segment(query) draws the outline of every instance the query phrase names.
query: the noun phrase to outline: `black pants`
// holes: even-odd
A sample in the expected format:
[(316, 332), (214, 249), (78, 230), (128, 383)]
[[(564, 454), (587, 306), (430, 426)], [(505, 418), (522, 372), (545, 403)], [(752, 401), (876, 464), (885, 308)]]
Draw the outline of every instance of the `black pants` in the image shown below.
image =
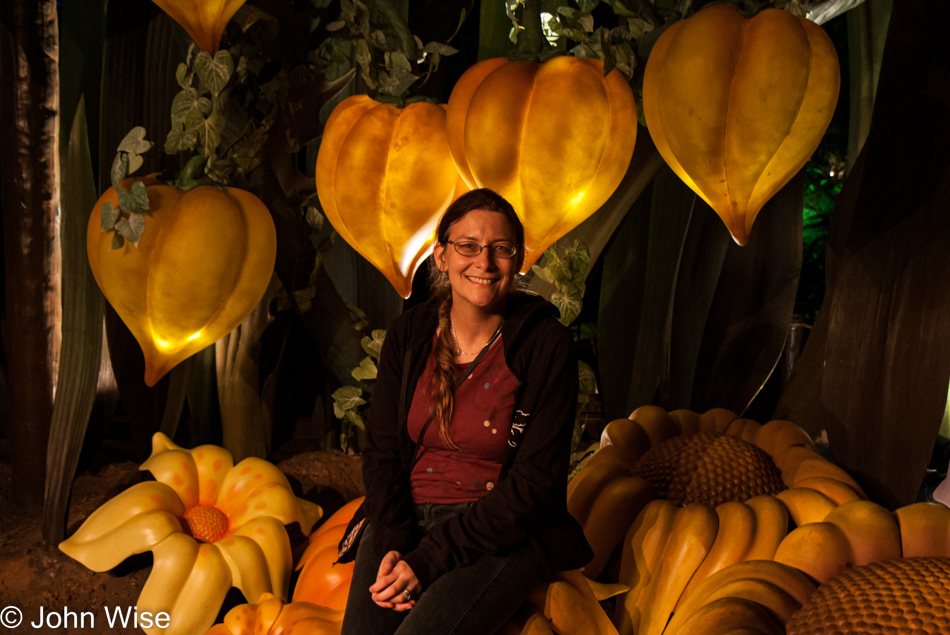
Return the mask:
[[(371, 524), (366, 529), (359, 545), (341, 635), (490, 635), (500, 628), (538, 584), (550, 580), (553, 574), (535, 549), (529, 546), (504, 555), (484, 555), (468, 566), (448, 572), (421, 593), (412, 609), (403, 613), (380, 607), (372, 601), (368, 588), (375, 582), (380, 563), (373, 547)], [(463, 512), (468, 505), (437, 505), (429, 503), (416, 506), (420, 527), (428, 531), (452, 515)]]

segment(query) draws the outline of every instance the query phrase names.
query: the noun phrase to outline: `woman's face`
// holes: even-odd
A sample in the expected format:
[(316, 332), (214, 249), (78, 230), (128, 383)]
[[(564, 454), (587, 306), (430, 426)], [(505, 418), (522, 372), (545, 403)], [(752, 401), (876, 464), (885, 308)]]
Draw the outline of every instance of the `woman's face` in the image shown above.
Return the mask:
[[(491, 311), (500, 311), (511, 285), (523, 262), (523, 250), (519, 249), (513, 258), (505, 259), (492, 254), (490, 249), (483, 248), (477, 256), (464, 256), (458, 253), (453, 244), (437, 244), (434, 249), (435, 260), (440, 269), (447, 272), (453, 293), (453, 302), (457, 306), (463, 303)], [(468, 242), (486, 246), (501, 244), (517, 245), (515, 232), (505, 214), (480, 209), (471, 211), (450, 226), (447, 239), (456, 243)]]

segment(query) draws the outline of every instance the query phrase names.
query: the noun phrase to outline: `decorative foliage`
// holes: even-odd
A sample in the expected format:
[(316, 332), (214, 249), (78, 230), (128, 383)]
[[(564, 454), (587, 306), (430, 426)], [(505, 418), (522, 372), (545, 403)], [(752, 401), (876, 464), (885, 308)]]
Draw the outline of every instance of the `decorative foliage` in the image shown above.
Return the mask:
[(283, 525), (296, 522), (306, 535), (323, 512), (318, 506), (295, 497), (285, 476), (273, 464), (251, 457), (234, 466), (230, 453), (220, 447), (208, 445), (189, 450), (179, 447), (161, 432), (153, 436), (153, 452), (140, 469), (150, 471), (156, 480), (140, 483), (119, 494), (90, 515), (73, 536), (58, 545), (62, 551), (94, 571), (101, 572), (111, 569), (133, 554), (152, 551), (155, 563), (137, 604), (140, 610), (168, 614), (172, 620), (164, 635), (202, 633), (211, 626), (229, 588), (234, 586), (254, 602), (267, 593), (287, 597), (291, 567), (290, 541)]
[(590, 251), (584, 243), (576, 240), (573, 247), (566, 249), (563, 259), (559, 257), (556, 242), (545, 251), (545, 266), (532, 265), (531, 271), (545, 281), (554, 285), (558, 290), (551, 295), (550, 301), (560, 310), (560, 321), (566, 325), (571, 324), (581, 312), (583, 297), (586, 287), (584, 282), (590, 265)]
[(413, 274), (432, 249), (439, 216), (457, 196), (466, 190), (455, 168), (446, 137), (445, 108), (424, 102), (410, 104), (402, 109), (378, 102), (365, 95), (356, 95), (346, 99), (336, 107), (327, 122), (316, 165), (317, 191), (326, 216), (341, 237), (383, 273), (399, 294), (405, 298), (411, 294)]
[[(90, 266), (102, 291), (142, 347), (146, 362), (145, 381), (150, 387), (177, 364), (231, 331), (253, 310), (264, 293), (272, 275), (276, 252), (276, 233), (269, 211), (257, 197), (243, 189), (202, 186), (188, 192), (158, 183), (155, 179), (134, 180), (128, 179), (109, 189), (97, 202), (87, 226), (87, 250)], [(121, 243), (115, 237), (125, 222), (135, 230), (137, 218), (145, 226), (145, 214), (122, 214), (126, 204), (149, 210), (148, 231), (137, 230), (132, 245)], [(116, 217), (115, 230), (103, 231), (102, 210), (108, 209)]]
[(490, 187), (510, 201), (525, 225), (526, 256), (522, 271), (528, 271), (548, 246), (597, 211), (618, 186), (631, 159), (636, 138), (636, 111), (632, 92), (620, 72), (605, 76), (602, 61), (561, 56), (542, 63), (494, 58), (475, 64), (459, 79), (449, 99), (447, 116), (448, 142), (460, 174), (470, 187)]
[(745, 245), (759, 209), (804, 165), (818, 145), (831, 120), (838, 95), (840, 75), (835, 47), (822, 29), (806, 19), (775, 9), (766, 9), (749, 20), (728, 5), (714, 5), (670, 26), (658, 39), (648, 61), (643, 83), (643, 106), (647, 124), (658, 150), (676, 174), (717, 212), (738, 244)]
[[(370, 397), (377, 374), (377, 367), (386, 331), (381, 329), (375, 329), (368, 335), (364, 335), (361, 340), (361, 345), (367, 356), (351, 372), (352, 376), (360, 382), (360, 386), (346, 385), (335, 390), (332, 395), (334, 415), (341, 420), (342, 428), (340, 439), (340, 447), (346, 452), (350, 439), (357, 429), (365, 431), (365, 420), (364, 416), (368, 402), (364, 397)], [(357, 307), (348, 304), (349, 309), (358, 319), (353, 328), (358, 331), (364, 331), (368, 323), (365, 313)]]
[(245, 0), (153, 0), (157, 5), (184, 28), (192, 38), (200, 49), (214, 55), (217, 51), (226, 26), (238, 9), (244, 4)]

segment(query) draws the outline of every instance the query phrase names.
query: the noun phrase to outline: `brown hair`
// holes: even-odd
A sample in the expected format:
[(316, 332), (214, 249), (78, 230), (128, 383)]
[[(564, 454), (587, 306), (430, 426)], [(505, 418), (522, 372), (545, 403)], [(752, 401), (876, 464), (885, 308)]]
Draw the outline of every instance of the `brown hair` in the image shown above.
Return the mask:
[[(458, 449), (452, 439), (452, 427), (451, 422), (454, 405), (454, 396), (457, 372), (454, 362), (455, 343), (449, 327), (452, 302), (452, 294), (447, 273), (440, 271), (432, 259), (429, 270), (429, 282), (433, 296), (439, 299), (438, 317), (441, 331), (433, 352), (436, 362), (427, 393), (431, 409), (438, 420), (440, 437), (447, 448)], [(446, 248), (451, 226), (471, 211), (482, 210), (497, 212), (505, 215), (514, 231), (516, 244), (523, 250), (524, 238), (524, 227), (510, 203), (494, 191), (487, 189), (476, 189), (461, 196), (449, 206), (441, 218), (436, 233), (438, 243)]]

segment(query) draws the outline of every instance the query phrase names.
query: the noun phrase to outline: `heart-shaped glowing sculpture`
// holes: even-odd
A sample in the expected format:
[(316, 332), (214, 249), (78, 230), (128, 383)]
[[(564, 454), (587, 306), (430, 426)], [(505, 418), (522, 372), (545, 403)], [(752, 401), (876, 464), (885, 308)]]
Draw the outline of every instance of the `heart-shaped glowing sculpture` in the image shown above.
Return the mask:
[[(256, 196), (244, 190), (203, 186), (186, 192), (146, 177), (151, 214), (137, 248), (127, 241), (120, 248), (111, 249), (114, 230), (101, 230), (100, 209), (108, 201), (118, 208), (118, 196), (112, 187), (96, 203), (87, 226), (87, 254), (93, 274), (105, 296), (141, 346), (145, 359), (145, 384), (152, 386), (177, 364), (231, 332), (250, 314), (262, 297), (271, 278), (276, 257), (276, 232), (269, 210)], [(134, 179), (127, 179), (119, 185), (129, 188)]]
[(326, 124), (316, 164), (316, 185), (324, 213), (339, 235), (383, 274), (403, 298), (410, 297), (413, 274), (431, 250), (439, 217), (452, 201), (467, 189), (459, 177), (446, 140), (445, 107), (423, 102), (414, 103), (402, 108), (377, 102), (366, 95), (356, 95), (346, 99), (335, 108)]
[(449, 98), (447, 120), (449, 142), (458, 170), (469, 186), (494, 189), (512, 204), (525, 225), (526, 254), (522, 271), (527, 272), (548, 246), (597, 211), (619, 185), (632, 157), (637, 132), (636, 107), (631, 89), (618, 70), (605, 75), (602, 60), (560, 56), (543, 63), (495, 58), (475, 64), (459, 80)]
[(240, 7), (244, 4), (246, 0), (153, 0), (160, 8), (182, 26), (201, 50), (214, 54), (218, 51), (222, 35), (227, 24)]
[(745, 18), (729, 5), (715, 5), (672, 25), (658, 39), (648, 59), (643, 86), (643, 107), (647, 125), (657, 149), (676, 174), (718, 213), (738, 245), (746, 244), (756, 216), (764, 204), (802, 168), (817, 147), (832, 118), (839, 90), (840, 72), (835, 48), (826, 33), (812, 22), (778, 9), (766, 9), (752, 18)]

